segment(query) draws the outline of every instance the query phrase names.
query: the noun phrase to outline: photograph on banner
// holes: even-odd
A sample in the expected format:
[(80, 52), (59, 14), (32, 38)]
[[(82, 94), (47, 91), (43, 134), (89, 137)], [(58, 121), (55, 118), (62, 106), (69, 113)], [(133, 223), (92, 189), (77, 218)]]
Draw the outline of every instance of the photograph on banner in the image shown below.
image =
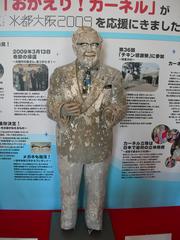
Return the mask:
[(46, 65), (42, 64), (16, 64), (13, 68), (13, 84), (14, 88), (18, 91), (42, 91), (47, 90), (48, 86), (48, 70)]
[(159, 66), (155, 63), (156, 64), (151, 63), (131, 62), (127, 62), (123, 64), (122, 69), (122, 73), (124, 80), (124, 86), (127, 91), (146, 91), (144, 92), (156, 91), (159, 81)]
[(2, 64), (0, 64), (0, 79), (2, 77), (4, 73), (4, 69)]
[(49, 142), (32, 142), (31, 145), (31, 149), (32, 153), (40, 153), (38, 154), (46, 153), (50, 153), (51, 151), (51, 143)]

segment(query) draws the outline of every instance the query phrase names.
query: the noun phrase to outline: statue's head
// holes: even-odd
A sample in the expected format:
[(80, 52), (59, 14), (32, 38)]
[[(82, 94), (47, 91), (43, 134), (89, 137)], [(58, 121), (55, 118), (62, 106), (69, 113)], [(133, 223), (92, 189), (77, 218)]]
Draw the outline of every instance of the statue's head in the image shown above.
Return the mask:
[(100, 59), (100, 55), (102, 44), (102, 39), (97, 32), (93, 28), (84, 26), (85, 27), (82, 27), (78, 28), (78, 30), (74, 32), (72, 39), (73, 47), (75, 53), (77, 57), (77, 59), (80, 65), (85, 66), (83, 67), (91, 68), (98, 64), (98, 63)]

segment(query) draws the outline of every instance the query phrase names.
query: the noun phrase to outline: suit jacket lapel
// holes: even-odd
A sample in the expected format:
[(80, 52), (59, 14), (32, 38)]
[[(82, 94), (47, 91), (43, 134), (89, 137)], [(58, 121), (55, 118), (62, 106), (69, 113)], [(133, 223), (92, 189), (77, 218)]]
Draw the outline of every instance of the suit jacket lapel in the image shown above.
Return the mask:
[(74, 99), (80, 103), (81, 105), (81, 112), (84, 113), (98, 98), (102, 92), (105, 84), (104, 76), (103, 72), (104, 72), (103, 66), (101, 66), (96, 75), (93, 79), (92, 83), (92, 87), (90, 92), (85, 99), (83, 99), (82, 94), (80, 90), (80, 85), (79, 81), (80, 81), (77, 77), (76, 62), (74, 62), (72, 63), (71, 80), (73, 84), (73, 94), (75, 94)]
[(73, 86), (73, 90), (72, 94), (75, 101), (80, 102), (78, 103), (82, 104), (84, 100), (83, 100), (79, 86), (79, 83), (77, 77), (76, 63), (74, 61), (72, 64), (71, 77), (71, 81)]

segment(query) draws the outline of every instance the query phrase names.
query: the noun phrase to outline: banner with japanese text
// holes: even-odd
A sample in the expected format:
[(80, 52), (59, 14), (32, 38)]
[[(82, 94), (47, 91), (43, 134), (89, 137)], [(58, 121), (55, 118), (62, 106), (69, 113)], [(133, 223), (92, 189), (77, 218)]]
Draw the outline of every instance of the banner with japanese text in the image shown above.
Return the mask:
[(46, 103), (50, 77), (55, 68), (71, 62), (75, 59), (71, 39), (73, 32), (80, 26), (91, 26), (99, 32), (103, 39), (102, 60), (107, 64), (118, 69), (122, 72), (128, 104), (128, 112), (125, 118), (114, 128), (114, 142), (113, 159), (109, 173), (108, 182), (106, 208), (125, 208), (171, 206), (180, 205), (180, 192), (179, 188), (180, 178), (180, 59), (180, 2), (167, 0), (76, 0), (1, 0), (0, 5), (0, 143), (0, 209), (58, 209), (60, 205), (60, 181), (57, 161), (55, 128), (56, 124), (46, 116)]

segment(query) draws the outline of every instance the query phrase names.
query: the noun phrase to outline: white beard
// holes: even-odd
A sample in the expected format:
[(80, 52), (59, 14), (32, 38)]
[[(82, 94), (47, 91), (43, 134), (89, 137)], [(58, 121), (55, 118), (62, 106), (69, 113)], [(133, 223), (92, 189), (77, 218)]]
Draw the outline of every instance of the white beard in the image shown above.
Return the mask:
[(86, 68), (90, 69), (95, 66), (98, 62), (97, 58), (91, 57), (86, 57), (82, 60), (84, 61), (80, 61), (80, 64)]

